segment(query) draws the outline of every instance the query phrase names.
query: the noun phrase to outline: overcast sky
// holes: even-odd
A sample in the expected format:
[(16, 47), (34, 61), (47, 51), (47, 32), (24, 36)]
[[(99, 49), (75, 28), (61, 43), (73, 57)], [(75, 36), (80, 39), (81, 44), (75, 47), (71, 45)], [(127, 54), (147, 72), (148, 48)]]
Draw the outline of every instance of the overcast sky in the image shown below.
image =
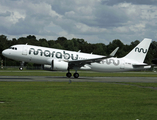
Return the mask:
[(157, 41), (157, 0), (0, 0), (0, 34), (6, 35), (10, 39), (14, 38), (25, 37), (29, 35), (36, 35), (37, 39), (41, 38), (45, 38), (48, 40), (55, 40), (59, 37), (65, 36), (68, 39), (77, 38), (81, 38), (90, 43), (102, 43), (107, 44), (115, 39), (120, 39), (123, 43), (128, 44), (133, 41), (137, 40), (141, 41), (144, 37), (153, 39), (153, 41)]

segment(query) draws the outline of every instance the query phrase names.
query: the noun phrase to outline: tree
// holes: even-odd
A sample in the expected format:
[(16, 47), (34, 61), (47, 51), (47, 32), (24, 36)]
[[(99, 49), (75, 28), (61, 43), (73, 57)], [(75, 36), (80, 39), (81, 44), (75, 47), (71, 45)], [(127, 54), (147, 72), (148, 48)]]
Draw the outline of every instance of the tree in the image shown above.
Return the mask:
[(149, 50), (146, 57), (145, 62), (151, 64), (152, 59), (157, 58), (157, 42), (155, 41), (153, 41), (150, 46)]
[(63, 48), (58, 42), (56, 45), (55, 43), (53, 47), (57, 49), (63, 49)]
[(24, 44), (28, 43), (28, 39), (24, 37), (20, 37), (18, 40), (18, 44)]
[(72, 40), (68, 40), (64, 43), (64, 47), (63, 45), (64, 49), (73, 51), (77, 51), (76, 50), (74, 46), (74, 44)]
[(140, 43), (141, 42), (137, 40), (133, 42), (132, 41), (130, 46), (131, 48), (132, 49)]
[(55, 43), (59, 43), (61, 46), (65, 46), (64, 45), (67, 40), (67, 38), (63, 37), (58, 37), (58, 38), (55, 42)]
[(96, 43), (98, 44), (94, 44), (93, 47), (93, 53), (96, 54), (103, 55), (107, 55), (106, 50), (106, 46), (102, 43)]
[(54, 44), (55, 46), (55, 41), (53, 40), (49, 40), (48, 43), (50, 48), (53, 48)]
[(10, 41), (8, 41), (6, 36), (4, 35), (0, 35), (0, 56), (1, 54), (3, 60), (4, 57), (2, 55), (2, 51), (7, 48), (9, 47), (10, 43)]
[(11, 44), (13, 45), (16, 45), (18, 42), (15, 37), (14, 39), (13, 37), (12, 42)]
[(36, 41), (36, 37), (34, 35), (30, 35), (26, 37), (28, 38), (26, 39), (35, 39)]
[(39, 42), (34, 35), (29, 35), (28, 37), (27, 35), (27, 40), (28, 42), (27, 43), (31, 45), (39, 45)]
[(45, 47), (49, 47), (49, 45), (46, 39), (42, 38), (43, 39), (39, 39), (39, 45)]
[(118, 39), (117, 39), (113, 40), (113, 41), (108, 44), (110, 45), (107, 45), (107, 51), (108, 55), (115, 49), (118, 47), (119, 47), (119, 49), (117, 53), (115, 54), (119, 57), (123, 57), (125, 55), (125, 51), (123, 50), (124, 48), (124, 44)]

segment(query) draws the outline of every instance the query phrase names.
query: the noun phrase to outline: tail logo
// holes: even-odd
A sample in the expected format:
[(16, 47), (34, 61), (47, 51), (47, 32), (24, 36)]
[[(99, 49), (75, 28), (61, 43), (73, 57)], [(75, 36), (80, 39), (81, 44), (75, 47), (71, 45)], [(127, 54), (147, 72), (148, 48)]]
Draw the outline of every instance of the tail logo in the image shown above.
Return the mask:
[(146, 48), (145, 50), (142, 48), (139, 49), (137, 46), (135, 49), (135, 52), (139, 52), (139, 53), (143, 52), (144, 54), (147, 53), (148, 50)]

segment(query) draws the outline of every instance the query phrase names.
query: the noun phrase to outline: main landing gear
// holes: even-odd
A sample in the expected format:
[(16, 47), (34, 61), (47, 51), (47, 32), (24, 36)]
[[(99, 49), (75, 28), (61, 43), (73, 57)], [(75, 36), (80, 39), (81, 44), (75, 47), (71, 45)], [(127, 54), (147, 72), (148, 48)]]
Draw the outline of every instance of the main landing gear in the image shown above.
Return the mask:
[(69, 72), (65, 74), (67, 75), (66, 76), (69, 78), (73, 75)]
[[(73, 73), (74, 78), (78, 78), (79, 77), (79, 73), (77, 73), (77, 69), (74, 74)], [(66, 75), (69, 79), (72, 75), (68, 69), (68, 73)]]
[[(78, 78), (79, 77), (79, 73), (76, 72), (73, 74), (74, 78)], [(66, 76), (69, 78), (73, 75), (69, 72), (65, 74), (67, 75)]]

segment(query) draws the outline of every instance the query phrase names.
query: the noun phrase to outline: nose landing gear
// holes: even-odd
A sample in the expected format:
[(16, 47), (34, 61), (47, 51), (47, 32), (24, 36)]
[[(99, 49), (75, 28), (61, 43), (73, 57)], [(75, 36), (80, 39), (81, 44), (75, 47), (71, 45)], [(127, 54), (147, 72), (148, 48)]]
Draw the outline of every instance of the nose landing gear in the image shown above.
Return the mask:
[(24, 62), (23, 60), (21, 63), (21, 67), (20, 65), (19, 70), (23, 71), (21, 70), (23, 70)]

